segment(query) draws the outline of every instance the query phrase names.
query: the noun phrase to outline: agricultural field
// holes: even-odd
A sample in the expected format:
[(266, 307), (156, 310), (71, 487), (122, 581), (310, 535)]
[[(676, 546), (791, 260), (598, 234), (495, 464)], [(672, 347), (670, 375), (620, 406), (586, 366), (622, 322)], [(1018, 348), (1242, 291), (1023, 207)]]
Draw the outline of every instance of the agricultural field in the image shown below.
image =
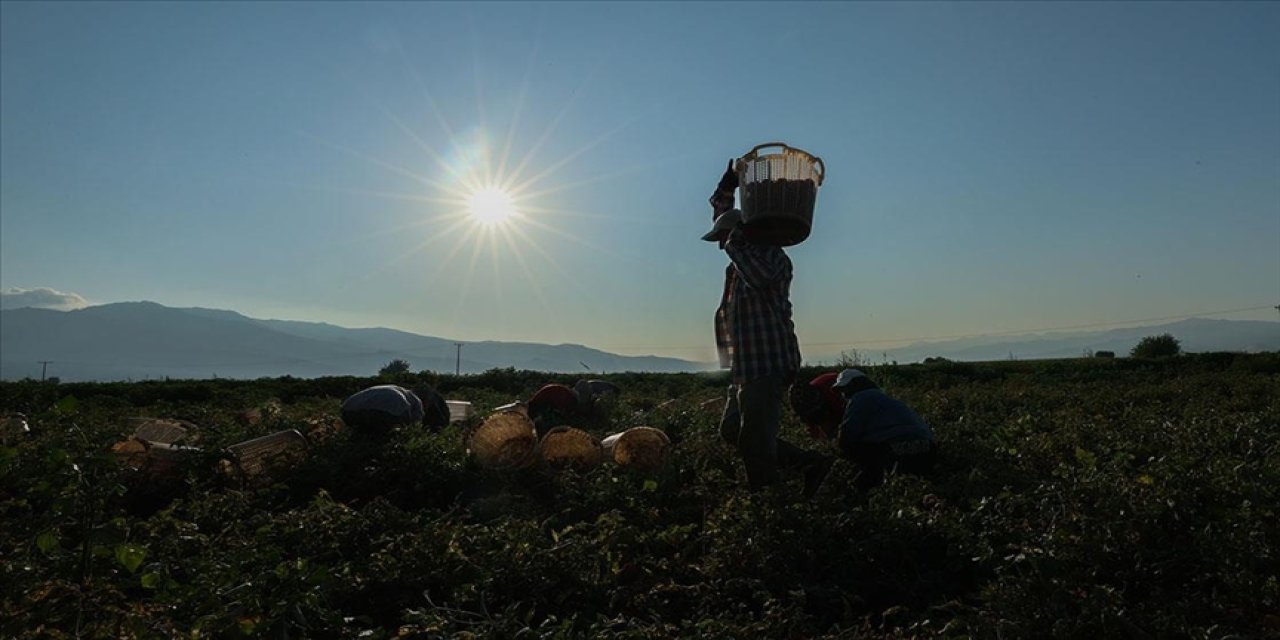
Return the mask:
[[(408, 430), (380, 444), (332, 427), (343, 396), (386, 379), (355, 378), (180, 381), (107, 384), (0, 383), (0, 411), (25, 413), (31, 433), (7, 429), (0, 453), (0, 637), (536, 638), (1103, 637), (1215, 638), (1280, 636), (1280, 354), (1204, 354), (1157, 360), (1125, 358), (869, 367), (870, 376), (932, 423), (941, 448), (940, 466), (930, 478), (900, 476), (868, 494), (852, 489), (853, 466), (839, 462), (815, 499), (800, 499), (800, 480), (757, 495), (744, 491), (738, 459), (716, 435), (724, 375), (626, 374), (602, 376), (624, 389), (598, 434), (644, 424), (665, 429), (675, 445), (664, 467), (646, 475), (604, 465), (590, 471), (484, 470), (468, 461), (457, 424), (435, 434)], [(128, 436), (128, 416), (178, 418), (198, 425), (201, 448), (171, 481), (154, 481), (119, 464), (109, 447)], [(243, 487), (218, 470), (219, 449), (281, 429), (297, 429), (311, 437), (307, 458), (263, 483)], [(406, 375), (397, 382), (429, 382), (450, 399), (470, 400), (483, 412), (565, 377), (499, 369), (475, 376)], [(788, 413), (783, 437), (817, 448)]]

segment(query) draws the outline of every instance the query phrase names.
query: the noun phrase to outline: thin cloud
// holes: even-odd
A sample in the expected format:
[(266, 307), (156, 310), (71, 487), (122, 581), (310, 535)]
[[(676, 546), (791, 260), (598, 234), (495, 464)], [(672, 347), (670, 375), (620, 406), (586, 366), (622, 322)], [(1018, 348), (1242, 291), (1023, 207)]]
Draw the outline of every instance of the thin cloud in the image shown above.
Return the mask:
[(26, 289), (11, 287), (0, 291), (0, 309), (14, 309), (26, 307), (50, 309), (65, 311), (79, 309), (89, 306), (89, 302), (79, 294), (59, 291), (45, 287)]

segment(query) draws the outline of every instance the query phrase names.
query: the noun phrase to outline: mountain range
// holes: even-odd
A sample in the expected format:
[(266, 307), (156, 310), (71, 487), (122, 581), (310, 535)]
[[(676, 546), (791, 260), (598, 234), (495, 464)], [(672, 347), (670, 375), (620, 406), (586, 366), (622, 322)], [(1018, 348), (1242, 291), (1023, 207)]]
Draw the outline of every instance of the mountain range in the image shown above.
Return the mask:
[[(384, 328), (345, 328), (326, 323), (254, 319), (233, 311), (198, 308), (173, 308), (150, 302), (124, 302), (64, 311), (29, 307), (0, 310), (0, 379), (39, 378), (46, 374), (67, 381), (136, 380), (154, 378), (251, 378), (284, 376), (372, 375), (393, 359), (407, 360), (414, 371), (477, 373), (504, 367), (562, 373), (598, 373), (627, 371), (688, 372), (715, 369), (713, 364), (656, 356), (623, 356), (580, 345), (489, 341), (463, 342), (459, 353), (458, 341)], [(1184, 351), (1280, 351), (1280, 322), (1192, 319), (1167, 324), (1087, 332), (973, 338), (917, 343), (894, 349), (858, 349), (858, 356), (868, 363), (920, 361), (929, 356), (956, 360), (985, 360), (1077, 357), (1102, 350), (1124, 356), (1142, 337), (1170, 333), (1180, 340)], [(807, 357), (808, 364), (824, 362)]]
[(459, 355), (457, 341), (383, 328), (349, 329), (325, 323), (253, 319), (233, 311), (198, 308), (173, 308), (150, 302), (123, 302), (63, 311), (27, 307), (0, 311), (0, 379), (41, 378), (43, 361), (49, 361), (47, 374), (65, 381), (146, 379), (151, 378), (250, 378), (284, 376), (372, 375), (395, 358), (408, 361), (412, 370), (472, 373), (503, 367), (554, 372), (611, 372), (628, 371), (685, 372), (706, 369), (706, 365), (673, 358), (650, 356), (622, 356), (579, 345), (489, 341), (463, 342)]
[(1116, 356), (1125, 356), (1144, 337), (1168, 333), (1178, 339), (1184, 352), (1256, 352), (1280, 350), (1280, 322), (1190, 318), (1170, 323), (1084, 332), (1060, 332), (1006, 336), (993, 336), (913, 343), (905, 347), (890, 349), (857, 349), (860, 357), (873, 363), (885, 361), (916, 362), (929, 357), (940, 357), (963, 361), (984, 361), (1008, 359), (1038, 359), (1078, 357), (1111, 350)]

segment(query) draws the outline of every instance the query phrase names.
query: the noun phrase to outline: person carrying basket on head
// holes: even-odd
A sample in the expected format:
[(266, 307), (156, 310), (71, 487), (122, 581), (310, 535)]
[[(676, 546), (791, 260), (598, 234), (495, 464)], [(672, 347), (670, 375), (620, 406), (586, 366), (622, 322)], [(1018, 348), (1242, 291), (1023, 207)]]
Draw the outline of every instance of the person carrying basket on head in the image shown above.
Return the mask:
[(779, 468), (803, 471), (806, 497), (815, 493), (835, 458), (799, 448), (778, 438), (784, 394), (802, 364), (788, 296), (793, 274), (792, 263), (781, 247), (754, 241), (742, 224), (742, 213), (733, 207), (738, 180), (732, 159), (709, 201), (713, 211), (713, 227), (701, 239), (716, 242), (728, 257), (721, 300), (714, 321), (716, 343), (721, 367), (730, 369), (732, 378), (720, 427), (722, 437), (737, 450), (744, 463), (749, 488), (754, 492), (779, 481)]

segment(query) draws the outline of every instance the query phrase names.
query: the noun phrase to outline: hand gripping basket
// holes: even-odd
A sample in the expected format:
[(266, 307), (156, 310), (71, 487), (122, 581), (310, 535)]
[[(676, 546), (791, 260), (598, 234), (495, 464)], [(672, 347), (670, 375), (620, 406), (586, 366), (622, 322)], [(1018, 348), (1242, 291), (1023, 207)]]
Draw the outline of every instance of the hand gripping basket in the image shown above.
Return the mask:
[(739, 201), (744, 225), (750, 238), (757, 242), (779, 246), (792, 246), (805, 240), (810, 234), (817, 192), (825, 177), (825, 166), (821, 158), (779, 142), (759, 144), (736, 162), (736, 170), (739, 180)]

